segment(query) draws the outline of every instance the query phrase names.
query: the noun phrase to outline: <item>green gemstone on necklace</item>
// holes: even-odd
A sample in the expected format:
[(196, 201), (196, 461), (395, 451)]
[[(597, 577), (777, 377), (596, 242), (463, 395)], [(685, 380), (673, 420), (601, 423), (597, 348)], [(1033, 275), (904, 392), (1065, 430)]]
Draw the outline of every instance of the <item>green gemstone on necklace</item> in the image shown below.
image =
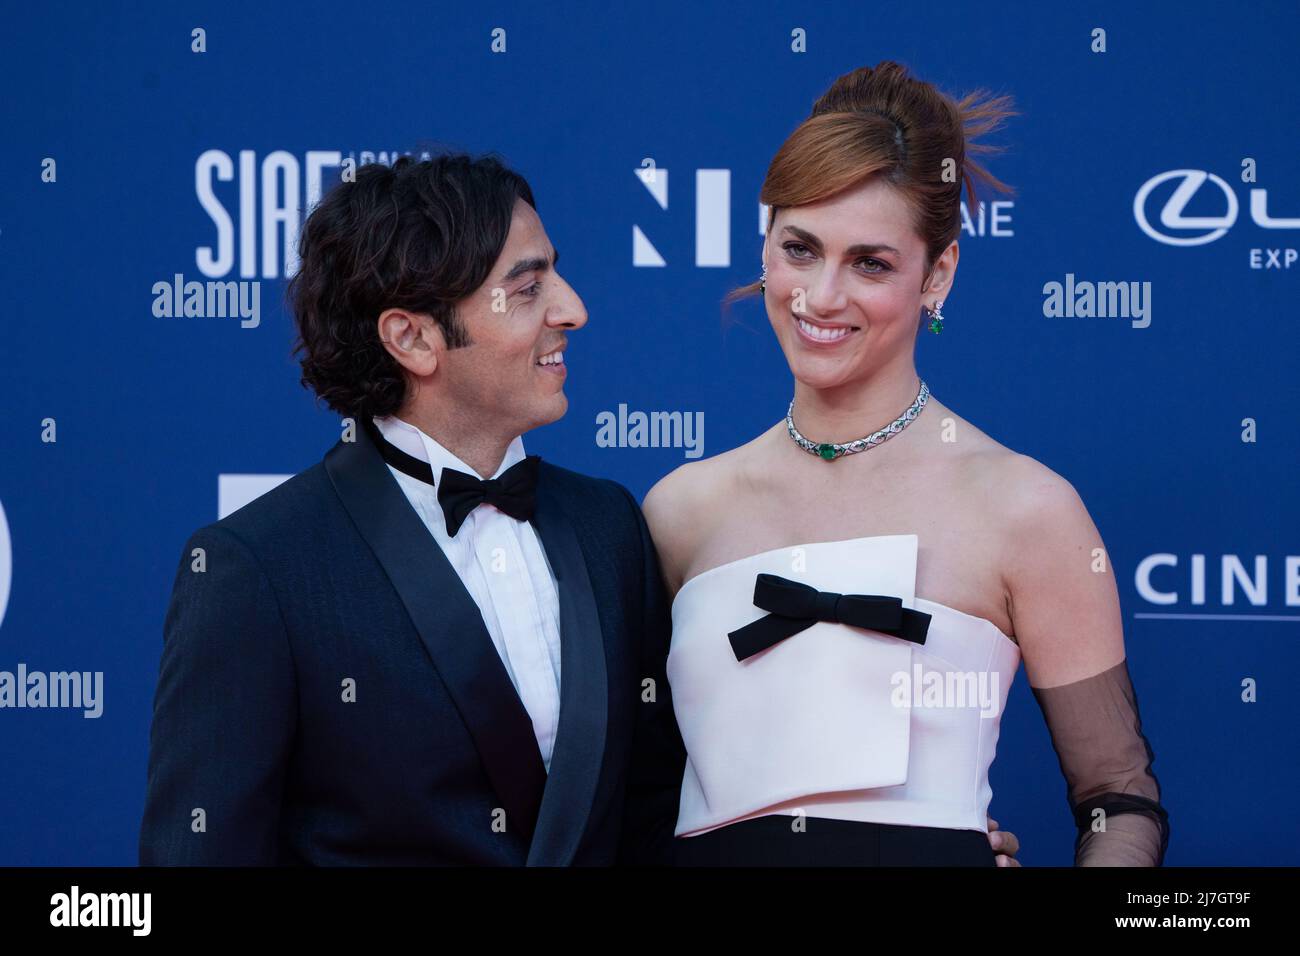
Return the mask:
[[(794, 399), (788, 407), (785, 422), (788, 434), (800, 449), (815, 455), (828, 462), (875, 447), (887, 439), (899, 433), (913, 421), (925, 405), (929, 396), (929, 389), (924, 381), (920, 379), (917, 396), (910, 407), (898, 418), (887, 426), (865, 437), (841, 444), (812, 442), (797, 431), (793, 417)], [(936, 331), (943, 329), (941, 319), (931, 323), (937, 326)]]

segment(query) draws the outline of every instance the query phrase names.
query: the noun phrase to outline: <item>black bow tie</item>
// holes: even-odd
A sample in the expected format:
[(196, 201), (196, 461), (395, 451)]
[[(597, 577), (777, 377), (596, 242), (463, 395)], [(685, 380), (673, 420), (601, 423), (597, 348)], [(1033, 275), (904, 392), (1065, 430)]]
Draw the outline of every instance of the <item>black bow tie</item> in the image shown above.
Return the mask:
[[(531, 519), (535, 509), (535, 491), (541, 457), (531, 454), (507, 470), (497, 478), (485, 480), (451, 469), (444, 468), (442, 477), (437, 484), (437, 497), (444, 513), (449, 534), (454, 537), (470, 512), (480, 504), (487, 503), (520, 520)], [(367, 416), (362, 418), (363, 429), (374, 443), (384, 461), (401, 472), (431, 485), (435, 484), (432, 469), (428, 462), (410, 455), (388, 442)]]
[(450, 468), (444, 468), (437, 489), (437, 496), (445, 517), (448, 533), (454, 537), (465, 519), (478, 505), (486, 503), (519, 520), (529, 520), (535, 511), (535, 492), (540, 462), (540, 456), (530, 455), (509, 468), (497, 478), (481, 479)]
[(737, 660), (742, 661), (820, 622), (839, 623), (886, 633), (917, 644), (925, 644), (931, 615), (902, 607), (901, 598), (881, 595), (864, 595), (821, 592), (810, 586), (772, 574), (760, 573), (756, 579), (753, 604), (771, 614), (728, 634)]

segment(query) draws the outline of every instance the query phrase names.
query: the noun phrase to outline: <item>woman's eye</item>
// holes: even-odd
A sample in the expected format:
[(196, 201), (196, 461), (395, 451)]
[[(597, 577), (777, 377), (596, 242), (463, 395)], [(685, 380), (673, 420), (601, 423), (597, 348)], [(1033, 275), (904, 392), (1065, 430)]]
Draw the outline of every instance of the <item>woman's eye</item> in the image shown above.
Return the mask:
[(800, 250), (804, 252), (809, 251), (807, 246), (801, 243), (795, 242), (791, 242), (783, 245), (783, 249), (794, 259), (805, 258), (798, 251)]
[(864, 270), (868, 272), (880, 272), (889, 271), (891, 267), (886, 263), (880, 260), (873, 258), (866, 258), (859, 260), (859, 263), (872, 263), (879, 267)]

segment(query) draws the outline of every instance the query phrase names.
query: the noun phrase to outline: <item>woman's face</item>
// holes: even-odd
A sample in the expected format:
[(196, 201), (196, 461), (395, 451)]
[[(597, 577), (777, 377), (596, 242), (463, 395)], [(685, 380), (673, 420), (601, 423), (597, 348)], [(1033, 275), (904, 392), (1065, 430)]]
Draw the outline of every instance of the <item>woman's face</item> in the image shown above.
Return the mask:
[(912, 227), (910, 214), (898, 190), (875, 178), (821, 202), (777, 210), (763, 250), (767, 271), (765, 302), (768, 315), (795, 379), (813, 388), (831, 388), (869, 377), (877, 370), (914, 346), (921, 307), (942, 300), (955, 268), (957, 253), (955, 241), (941, 257), (926, 293), (921, 293), (926, 267), (924, 242)]

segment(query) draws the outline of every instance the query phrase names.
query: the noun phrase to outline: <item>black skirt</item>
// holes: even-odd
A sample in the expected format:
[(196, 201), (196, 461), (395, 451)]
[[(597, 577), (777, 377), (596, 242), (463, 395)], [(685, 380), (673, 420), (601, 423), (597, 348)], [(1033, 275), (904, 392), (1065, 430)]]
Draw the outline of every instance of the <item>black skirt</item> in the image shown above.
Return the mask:
[(911, 866), (996, 867), (995, 855), (986, 833), (980, 831), (885, 824), (810, 817), (804, 817), (802, 832), (794, 827), (796, 818), (788, 815), (767, 815), (729, 824), (698, 836), (674, 838), (674, 866), (769, 866)]

